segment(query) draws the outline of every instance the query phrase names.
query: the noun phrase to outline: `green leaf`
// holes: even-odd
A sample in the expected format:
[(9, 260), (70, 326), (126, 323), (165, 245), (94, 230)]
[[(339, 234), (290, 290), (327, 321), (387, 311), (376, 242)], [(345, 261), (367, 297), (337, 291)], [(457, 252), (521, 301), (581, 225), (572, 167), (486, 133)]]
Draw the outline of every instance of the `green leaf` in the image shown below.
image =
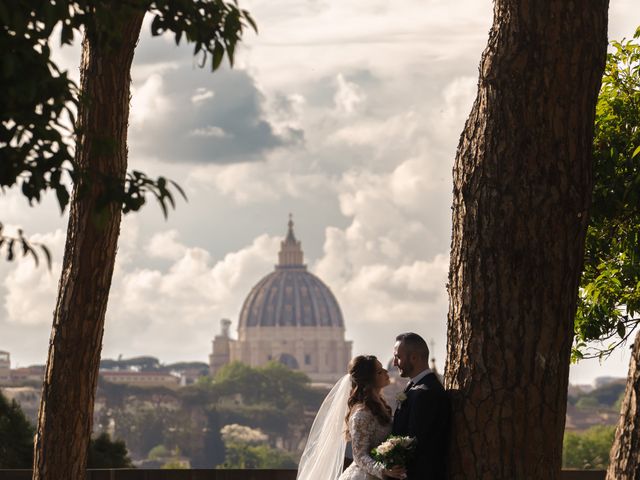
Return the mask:
[(68, 24), (64, 23), (63, 23), (61, 31), (61, 40), (60, 44), (61, 46), (66, 45), (71, 45), (73, 41), (74, 37), (74, 31), (72, 26)]
[(51, 272), (52, 266), (52, 258), (49, 249), (44, 245), (40, 245), (40, 248), (43, 252), (45, 256), (47, 261), (48, 268)]
[(179, 184), (174, 181), (170, 180), (169, 181), (178, 191), (186, 202), (188, 199), (184, 191)]
[(217, 70), (221, 63), (224, 55), (224, 48), (222, 44), (216, 39), (215, 43), (212, 60), (212, 71)]
[(634, 152), (632, 154), (632, 158), (635, 158), (639, 153), (640, 155), (640, 144), (639, 146), (635, 148)]
[(10, 239), (10, 240), (7, 247), (7, 261), (12, 261), (14, 258), (14, 244), (15, 240), (14, 239)]
[(242, 12), (244, 17), (256, 33), (258, 33), (258, 28), (256, 23), (252, 17), (247, 10), (243, 10)]
[(162, 34), (163, 30), (162, 26), (163, 24), (163, 20), (161, 16), (157, 14), (154, 17), (151, 24), (151, 28), (152, 36), (157, 36), (161, 34)]
[(64, 212), (69, 201), (69, 194), (66, 188), (62, 185), (59, 186), (55, 188), (55, 189), (61, 213), (65, 213)]
[(616, 329), (617, 333), (621, 339), (624, 339), (625, 338), (626, 330), (625, 326), (623, 322), (619, 321), (617, 324)]

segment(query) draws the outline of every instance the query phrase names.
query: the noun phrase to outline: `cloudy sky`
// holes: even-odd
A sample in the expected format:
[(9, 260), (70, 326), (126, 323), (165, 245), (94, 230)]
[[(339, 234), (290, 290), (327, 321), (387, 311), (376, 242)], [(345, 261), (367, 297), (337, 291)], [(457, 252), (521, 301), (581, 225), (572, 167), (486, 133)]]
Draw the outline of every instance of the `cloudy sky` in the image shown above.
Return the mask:
[[(221, 318), (232, 318), (235, 327), (241, 304), (253, 284), (272, 270), (290, 211), (309, 267), (331, 287), (342, 307), (354, 354), (367, 352), (389, 359), (395, 333), (415, 329), (432, 342), (439, 365), (444, 366), (447, 300), (445, 287), (450, 239), (451, 171), (457, 142), (475, 93), (477, 67), (491, 23), (492, 5), (490, 1), (400, 0), (274, 0), (270, 2), (244, 1), (240, 4), (252, 12), (259, 25), (260, 35), (248, 34), (232, 71), (227, 66), (215, 74), (199, 69), (189, 47), (176, 47), (171, 38), (151, 38), (147, 21), (133, 66), (133, 94), (130, 131), (130, 166), (152, 175), (164, 175), (181, 183), (189, 196), (166, 221), (155, 204), (125, 218), (107, 317), (103, 357), (155, 355), (165, 362), (184, 360), (206, 361)], [(16, 190), (0, 197), (1, 220), (9, 227), (21, 227), (54, 250), (54, 268), (51, 274), (27, 261), (0, 264), (0, 350), (10, 350), (14, 366), (45, 362), (66, 228), (66, 216), (60, 216), (52, 196), (32, 209)], [(634, 0), (611, 0), (609, 37), (614, 40), (631, 35), (640, 21), (640, 12)], [(589, 382), (599, 375), (625, 375), (629, 356), (624, 349), (603, 364), (591, 360), (571, 369), (573, 383)], [(77, 77), (79, 48), (57, 50), (58, 61)]]

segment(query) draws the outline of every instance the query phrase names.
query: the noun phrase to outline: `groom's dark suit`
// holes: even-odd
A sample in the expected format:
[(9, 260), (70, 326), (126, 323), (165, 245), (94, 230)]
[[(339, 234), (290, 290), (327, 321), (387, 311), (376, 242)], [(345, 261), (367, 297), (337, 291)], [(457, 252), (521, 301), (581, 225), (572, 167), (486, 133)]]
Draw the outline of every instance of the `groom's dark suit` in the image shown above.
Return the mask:
[(446, 480), (446, 463), (450, 424), (450, 401), (438, 377), (431, 371), (405, 392), (407, 398), (398, 404), (394, 416), (392, 434), (397, 435), (416, 437), (418, 442), (415, 454), (412, 461), (407, 465), (407, 480)]

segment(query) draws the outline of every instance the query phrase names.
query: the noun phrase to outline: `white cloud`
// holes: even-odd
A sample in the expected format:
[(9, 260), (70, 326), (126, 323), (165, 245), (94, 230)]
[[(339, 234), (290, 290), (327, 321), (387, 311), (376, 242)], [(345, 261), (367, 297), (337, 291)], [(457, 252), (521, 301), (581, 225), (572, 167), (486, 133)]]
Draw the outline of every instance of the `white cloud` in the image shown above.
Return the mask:
[(163, 92), (163, 77), (158, 73), (154, 73), (148, 77), (146, 81), (138, 88), (132, 88), (132, 95), (130, 116), (132, 125), (138, 128), (142, 128), (147, 121), (159, 118), (166, 114), (169, 109), (169, 104)]
[(30, 241), (46, 245), (51, 252), (55, 253), (51, 271), (46, 270), (43, 252), (38, 252), (40, 259), (40, 266), (36, 266), (31, 258), (17, 258), (3, 281), (3, 286), (6, 291), (4, 299), (4, 305), (7, 315), (6, 319), (9, 324), (27, 326), (51, 326), (57, 293), (57, 286), (61, 268), (61, 257), (57, 254), (63, 250), (65, 238), (65, 234), (61, 229), (51, 233), (30, 235)]
[(108, 316), (108, 326), (105, 330), (105, 355), (116, 355), (124, 345), (132, 345), (149, 354), (161, 357), (203, 359), (220, 318), (225, 317), (235, 318), (240, 307), (241, 297), (238, 292), (248, 293), (251, 287), (267, 272), (272, 269), (280, 239), (264, 235), (255, 238), (251, 244), (214, 262), (209, 252), (197, 247), (189, 247), (179, 242), (175, 230), (158, 233), (151, 242), (148, 250), (173, 262), (165, 269), (138, 268), (121, 272), (114, 279)]
[(336, 76), (337, 88), (334, 98), (336, 108), (339, 113), (348, 115), (354, 113), (357, 107), (364, 102), (366, 97), (359, 86), (354, 82), (347, 81), (344, 77), (342, 73), (341, 73)]
[(196, 105), (203, 102), (214, 98), (215, 94), (213, 90), (207, 89), (199, 86), (191, 97), (191, 102)]
[(205, 127), (194, 129), (189, 132), (189, 136), (200, 137), (209, 137), (222, 138), (232, 136), (219, 127), (210, 125)]
[(175, 230), (170, 230), (156, 233), (151, 239), (147, 247), (147, 252), (150, 256), (160, 258), (172, 260), (176, 260), (184, 256), (186, 249), (184, 245), (178, 242), (179, 232)]
[(298, 198), (313, 197), (323, 192), (334, 191), (327, 176), (320, 173), (311, 172), (301, 167), (300, 161), (294, 157), (274, 155), (264, 162), (206, 166), (193, 170), (189, 180), (192, 184), (212, 186), (218, 193), (230, 199), (238, 205), (259, 205), (268, 202), (274, 202), (286, 197)]
[[(355, 352), (375, 353), (384, 358), (390, 351), (389, 339), (399, 330), (418, 330), (436, 339), (436, 353), (442, 365), (445, 345), (446, 275), (450, 231), (451, 169), (459, 136), (475, 95), (478, 62), (491, 24), (492, 3), (463, 0), (455, 5), (442, 1), (405, 0), (400, 7), (383, 0), (356, 0), (345, 2), (294, 0), (242, 1), (259, 22), (260, 36), (249, 34), (238, 49), (235, 70), (224, 67), (214, 74), (198, 68), (190, 47), (175, 48), (170, 35), (150, 39), (148, 17), (134, 60), (129, 163), (154, 175), (167, 175), (185, 186), (190, 199), (164, 222), (155, 205), (124, 218), (105, 334), (105, 356), (155, 354), (165, 361), (193, 358), (205, 362), (219, 317), (236, 319), (242, 302), (254, 282), (272, 270), (278, 248), (277, 233), (287, 212), (294, 210), (298, 226), (325, 234), (301, 236), (309, 265), (335, 292), (342, 305)], [(4, 318), (0, 318), (3, 339), (14, 339), (9, 348), (23, 364), (43, 359), (58, 278), (33, 269), (27, 261), (0, 267), (3, 275)], [(12, 192), (0, 198), (3, 223), (24, 223), (25, 231), (65, 231), (51, 195), (31, 210), (21, 196)], [(636, 5), (632, 0), (612, 0), (610, 13), (612, 38), (631, 35)], [(79, 49), (59, 51), (64, 64), (75, 75), (80, 55)], [(56, 263), (62, 260), (62, 237), (55, 253)]]
[[(386, 139), (391, 143), (395, 145), (402, 144), (415, 135), (419, 124), (421, 120), (418, 114), (414, 111), (409, 111), (400, 113), (389, 118), (364, 118), (355, 123), (349, 123), (339, 128), (331, 138), (330, 141), (341, 141), (353, 145), (375, 145), (382, 139)], [(384, 144), (379, 147), (385, 148)]]

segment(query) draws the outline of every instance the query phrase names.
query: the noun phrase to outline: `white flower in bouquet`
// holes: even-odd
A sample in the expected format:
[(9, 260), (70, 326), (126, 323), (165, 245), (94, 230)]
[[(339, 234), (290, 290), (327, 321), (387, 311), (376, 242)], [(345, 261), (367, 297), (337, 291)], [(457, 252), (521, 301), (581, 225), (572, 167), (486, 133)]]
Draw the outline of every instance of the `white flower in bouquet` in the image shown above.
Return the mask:
[(415, 437), (403, 436), (390, 436), (387, 440), (371, 451), (373, 457), (387, 468), (390, 468), (396, 465), (405, 466), (412, 456), (416, 446), (417, 440)]

